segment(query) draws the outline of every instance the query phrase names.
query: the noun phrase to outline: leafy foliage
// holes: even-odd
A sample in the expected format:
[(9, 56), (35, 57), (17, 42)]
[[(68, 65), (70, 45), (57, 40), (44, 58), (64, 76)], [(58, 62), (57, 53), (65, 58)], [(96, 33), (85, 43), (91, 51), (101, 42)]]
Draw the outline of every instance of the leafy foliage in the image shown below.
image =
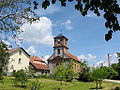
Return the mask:
[(28, 0), (0, 0), (0, 35), (4, 37), (0, 37), (0, 39), (4, 39), (8, 36), (10, 35), (11, 36), (12, 34), (12, 38), (16, 40), (16, 39), (20, 40), (22, 40), (18, 38), (18, 33), (19, 35), (22, 31), (20, 27), (22, 25), (26, 22), (30, 22), (31, 23), (39, 19), (33, 11), (32, 12), (31, 6), (31, 2)]
[(5, 51), (9, 50), (7, 49), (7, 45), (3, 42), (0, 42), (0, 82), (3, 82), (4, 77), (3, 79), (4, 71), (7, 70), (7, 69), (8, 59), (9, 61), (8, 56), (9, 54)]
[(106, 68), (96, 68), (98, 69), (94, 69), (90, 74), (91, 74), (91, 78), (90, 76), (91, 80), (95, 81), (96, 85), (96, 90), (99, 88), (102, 88), (101, 84), (102, 84), (103, 79), (107, 78), (108, 76), (108, 72), (104, 69)]
[(90, 81), (90, 68), (87, 63), (86, 61), (85, 61), (81, 63), (82, 67), (82, 69), (80, 73), (79, 72), (79, 77), (77, 78), (78, 80), (87, 82)]
[[(57, 2), (60, 2), (62, 7), (66, 7), (69, 1), (70, 2), (74, 2), (72, 1), (76, 2), (74, 6), (75, 9), (79, 11), (80, 11), (80, 12), (83, 16), (87, 15), (88, 11), (92, 11), (93, 12), (98, 16), (100, 16), (102, 13), (100, 12), (103, 12), (103, 18), (105, 18), (106, 22), (105, 23), (105, 27), (109, 29), (108, 33), (105, 36), (106, 41), (110, 40), (112, 37), (112, 33), (120, 30), (120, 24), (119, 26), (118, 16), (120, 13), (120, 7), (117, 1), (118, 0), (44, 0), (42, 3), (42, 8), (46, 9), (51, 3), (54, 4)], [(35, 7), (39, 4), (38, 3), (34, 3)]]
[(74, 75), (75, 75), (72, 69), (72, 66), (70, 65), (66, 65), (62, 64), (58, 66), (56, 71), (54, 75), (55, 79), (59, 80), (59, 82), (60, 80), (62, 85), (62, 81), (69, 81), (73, 80)]
[(102, 67), (107, 73), (107, 77), (105, 78), (111, 79), (117, 76), (118, 75), (118, 71), (117, 73), (112, 67)]
[(120, 90), (120, 87), (118, 86), (113, 89), (110, 90)]
[(119, 74), (111, 67), (101, 67), (99, 68), (93, 69), (93, 71), (89, 74), (91, 74), (90, 79), (91, 77), (91, 80), (95, 81), (96, 85), (96, 90), (99, 88), (102, 88), (102, 84), (101, 86), (103, 79), (109, 78), (109, 79), (114, 77), (115, 76)]
[(25, 87), (25, 83), (29, 80), (28, 79), (27, 75), (25, 71), (21, 69), (22, 70), (20, 70), (16, 72), (14, 72), (13, 76), (15, 77), (14, 81), (16, 85), (16, 86)]
[(117, 53), (118, 58), (118, 62), (120, 65), (120, 53)]
[(39, 90), (44, 87), (42, 84), (42, 82), (41, 84), (37, 78), (36, 81), (32, 81), (31, 85), (30, 86), (31, 90)]
[(116, 63), (118, 64), (112, 64), (111, 67), (119, 74), (115, 77), (112, 78), (114, 79), (119, 79), (120, 81), (120, 63)]

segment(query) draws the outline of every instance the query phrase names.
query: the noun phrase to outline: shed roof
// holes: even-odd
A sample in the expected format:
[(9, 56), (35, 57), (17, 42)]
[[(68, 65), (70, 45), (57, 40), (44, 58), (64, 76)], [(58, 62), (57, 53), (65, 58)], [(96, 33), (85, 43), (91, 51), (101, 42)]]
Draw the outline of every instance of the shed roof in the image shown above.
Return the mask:
[(43, 60), (37, 56), (33, 56), (31, 57), (30, 58), (30, 64), (32, 64), (36, 69), (41, 70), (49, 70), (49, 68), (47, 64), (46, 64), (44, 60)]

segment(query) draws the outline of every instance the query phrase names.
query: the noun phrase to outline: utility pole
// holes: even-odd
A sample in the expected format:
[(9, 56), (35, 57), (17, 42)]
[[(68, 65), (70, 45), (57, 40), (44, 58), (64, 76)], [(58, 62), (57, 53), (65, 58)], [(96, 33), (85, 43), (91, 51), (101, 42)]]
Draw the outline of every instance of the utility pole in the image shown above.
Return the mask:
[(110, 68), (110, 53), (108, 53), (108, 65)]

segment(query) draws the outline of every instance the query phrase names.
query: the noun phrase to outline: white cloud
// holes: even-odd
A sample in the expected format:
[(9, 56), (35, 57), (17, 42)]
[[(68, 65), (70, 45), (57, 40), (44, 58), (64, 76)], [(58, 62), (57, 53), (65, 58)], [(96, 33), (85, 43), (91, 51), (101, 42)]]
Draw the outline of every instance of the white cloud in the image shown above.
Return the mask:
[(8, 42), (10, 41), (3, 40), (1, 41), (8, 45), (12, 45)]
[(47, 64), (47, 61), (50, 56), (51, 55), (44, 55), (46, 56), (42, 56), (42, 58)]
[(82, 54), (83, 55), (78, 56), (79, 59), (87, 60), (88, 61), (92, 61), (96, 59), (96, 56), (95, 56), (91, 54), (89, 54), (86, 56)]
[(60, 8), (58, 6), (54, 5), (50, 5), (47, 9), (42, 9), (44, 8), (40, 7), (39, 8), (35, 10), (36, 14), (41, 16), (42, 15), (52, 14), (60, 11)]
[[(117, 56), (117, 54), (115, 53), (111, 54), (110, 53), (109, 61), (110, 59), (109, 63), (110, 61), (110, 65), (116, 63), (118, 63)], [(95, 65), (95, 67), (100, 66), (102, 63), (104, 67), (105, 66), (108, 66), (108, 55), (106, 55), (106, 59), (104, 60), (98, 61)]]
[(27, 23), (24, 24), (21, 28), (22, 28), (24, 32), (22, 34), (22, 38), (27, 42), (34, 44), (42, 44), (52, 46), (53, 45), (53, 41), (52, 28), (53, 25), (51, 20), (49, 18), (45, 17), (41, 17), (40, 20), (40, 21), (35, 22), (31, 24)]
[(64, 25), (67, 30), (69, 30), (73, 29), (71, 20), (67, 20), (61, 24)]
[(30, 46), (27, 50), (28, 53), (34, 55), (38, 52), (36, 51), (34, 46)]
[(91, 54), (87, 54), (86, 56), (82, 54), (83, 55), (78, 56), (78, 58), (84, 61), (84, 60), (88, 62), (88, 64), (93, 65), (96, 61), (96, 56), (95, 56)]
[(86, 55), (85, 57), (83, 54), (77, 57), (80, 59), (85, 60), (86, 59)]
[(115, 53), (111, 54), (111, 63), (110, 61), (111, 64), (116, 63), (118, 63), (117, 56), (117, 55), (118, 54)]
[(88, 54), (88, 61), (95, 60), (96, 58), (97, 57), (91, 54)]
[(9, 41), (5, 40), (2, 40), (2, 42), (4, 42), (7, 46), (8, 49), (11, 49), (12, 47), (12, 46)]

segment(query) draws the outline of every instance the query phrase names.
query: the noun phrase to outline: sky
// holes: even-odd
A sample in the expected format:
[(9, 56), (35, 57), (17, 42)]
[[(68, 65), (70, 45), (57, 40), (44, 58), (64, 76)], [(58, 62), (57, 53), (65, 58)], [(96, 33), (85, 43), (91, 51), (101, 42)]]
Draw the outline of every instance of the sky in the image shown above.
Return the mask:
[[(117, 32), (113, 34), (113, 38), (109, 41), (105, 41), (104, 37), (106, 33), (107, 33), (109, 29), (106, 29), (104, 25), (105, 21), (103, 17), (102, 16), (98, 17), (94, 14), (95, 13), (89, 12), (86, 17), (81, 16), (80, 12), (74, 9), (73, 3), (69, 3), (68, 2), (67, 7), (61, 7), (59, 3), (58, 3), (54, 5), (51, 5), (45, 10), (40, 7), (36, 10), (35, 11), (40, 18), (40, 21), (31, 24), (27, 23), (20, 27), (22, 28), (24, 32), (19, 36), (22, 38), (23, 38), (23, 43), (19, 45), (24, 48), (30, 55), (34, 56), (38, 56), (42, 58), (46, 61), (53, 53), (53, 37), (54, 37), (61, 33), (69, 39), (69, 52), (74, 55), (78, 57), (80, 59), (85, 60), (87, 61), (89, 65), (93, 66), (94, 64), (98, 64), (102, 62), (104, 62), (107, 66), (107, 54), (110, 53), (110, 57), (111, 63), (113, 63), (117, 62), (116, 57), (117, 59), (116, 52), (120, 52), (120, 32)], [(17, 47), (13, 41), (9, 41), (9, 43), (13, 45), (13, 49)], [(119, 19), (120, 21), (120, 16)]]

